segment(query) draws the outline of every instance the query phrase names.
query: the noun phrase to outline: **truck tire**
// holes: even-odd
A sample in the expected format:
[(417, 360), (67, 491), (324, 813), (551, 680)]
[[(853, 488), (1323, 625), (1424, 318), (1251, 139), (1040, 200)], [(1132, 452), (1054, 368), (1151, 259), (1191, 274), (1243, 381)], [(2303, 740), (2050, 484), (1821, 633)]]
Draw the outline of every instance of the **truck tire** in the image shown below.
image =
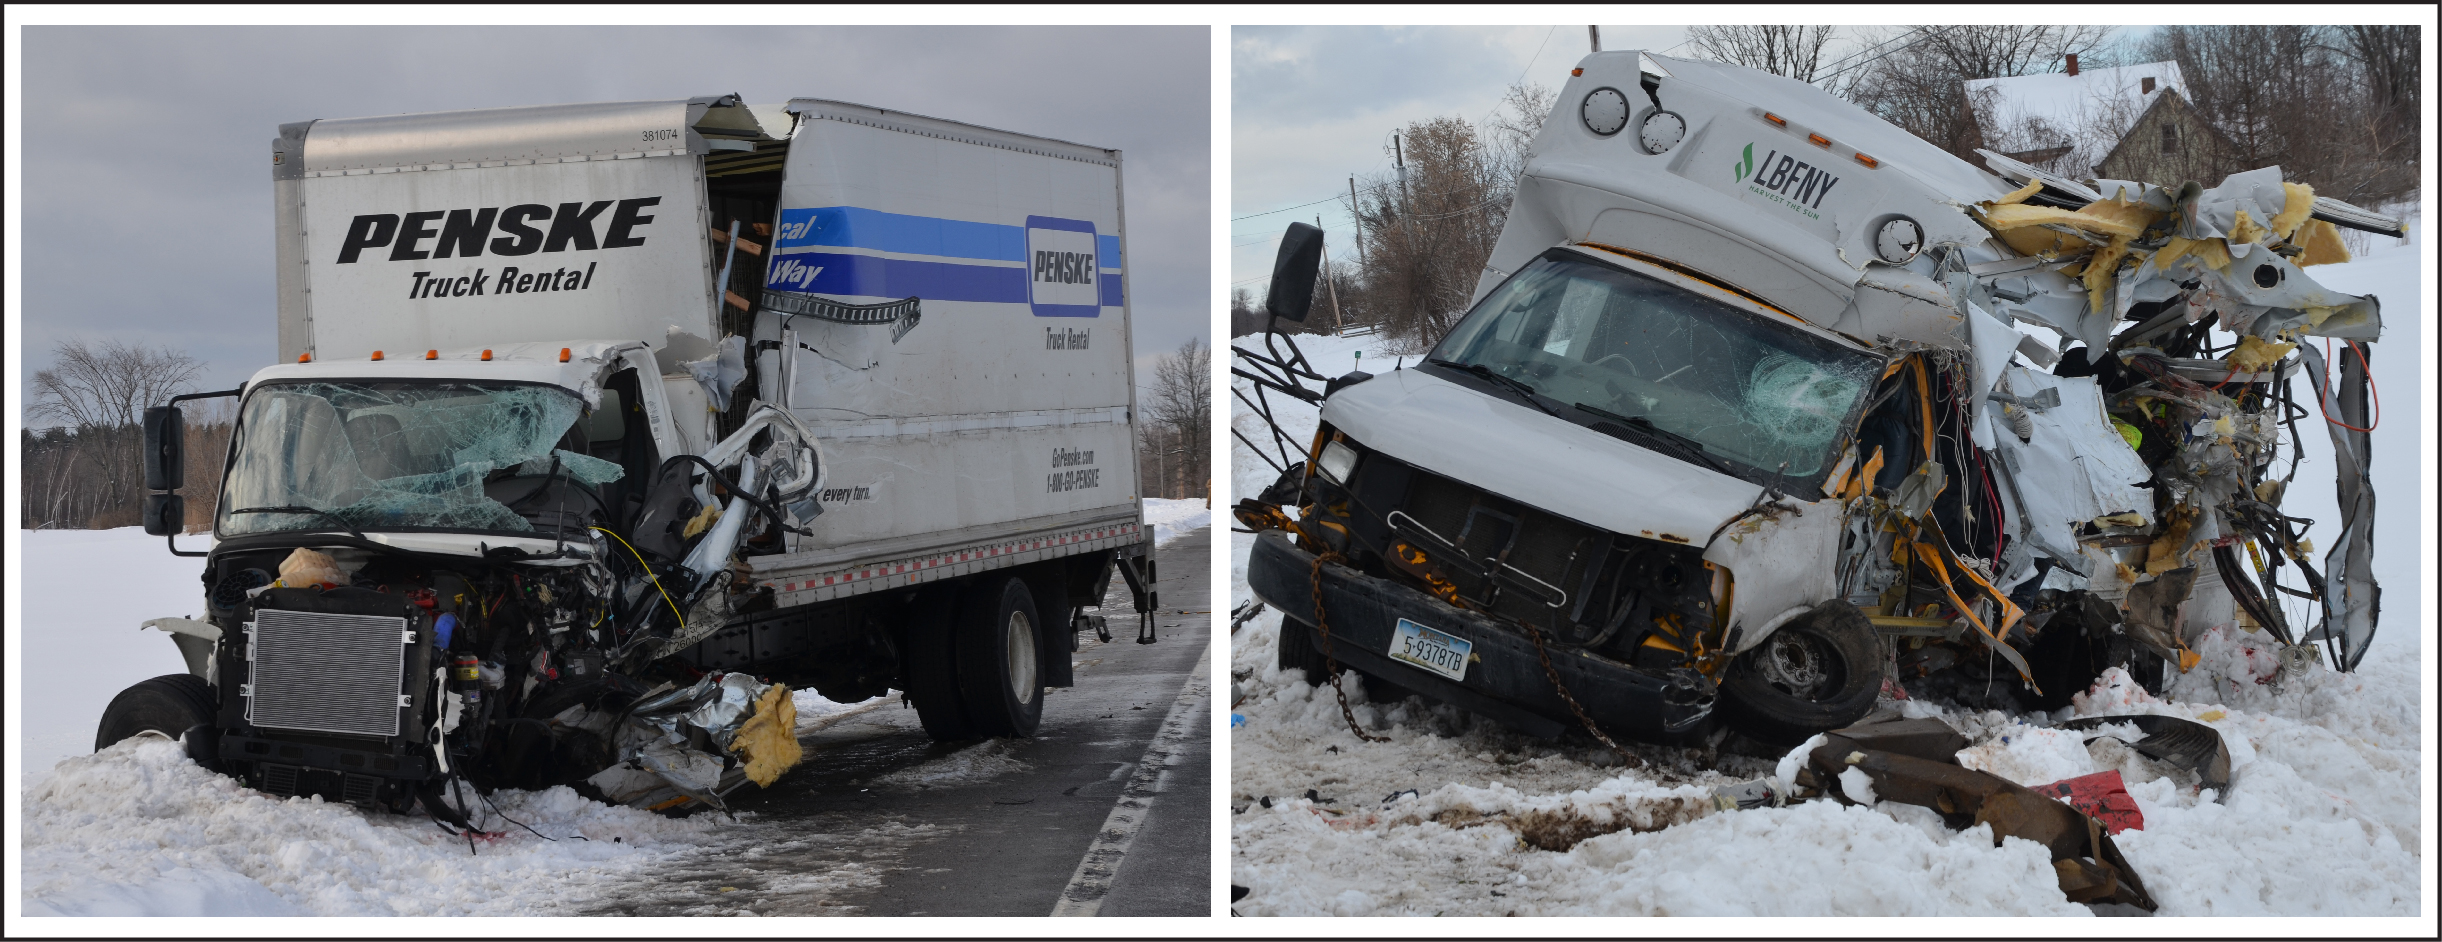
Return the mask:
[(984, 736), (1031, 736), (1039, 723), (1043, 698), (1036, 605), (1024, 580), (1013, 576), (987, 577), (971, 588), (959, 615), (956, 640), (959, 689), (971, 729)]
[(1719, 709), (1725, 722), (1734, 730), (1763, 744), (1793, 746), (1818, 733), (1846, 727), (1869, 713), (1882, 686), (1880, 644), (1873, 625), (1863, 613), (1845, 601), (1833, 599), (1779, 628), (1761, 644), (1739, 656), (1730, 666), (1722, 682)]
[(936, 586), (921, 592), (909, 611), (904, 660), (906, 698), (914, 703), (925, 731), (936, 741), (951, 741), (971, 738), (976, 734), (967, 720), (957, 679), (955, 635), (956, 586)]
[(1311, 686), (1320, 686), (1329, 682), (1328, 664), (1317, 643), (1312, 629), (1300, 622), (1285, 617), (1281, 620), (1276, 650), (1276, 665), (1281, 670), (1298, 669), (1304, 671), (1305, 683)]
[(107, 706), (100, 722), (95, 743), (96, 752), (129, 738), (148, 732), (153, 732), (175, 741), (195, 726), (211, 724), (217, 711), (217, 702), (212, 689), (203, 679), (190, 674), (173, 674), (148, 679), (122, 691)]

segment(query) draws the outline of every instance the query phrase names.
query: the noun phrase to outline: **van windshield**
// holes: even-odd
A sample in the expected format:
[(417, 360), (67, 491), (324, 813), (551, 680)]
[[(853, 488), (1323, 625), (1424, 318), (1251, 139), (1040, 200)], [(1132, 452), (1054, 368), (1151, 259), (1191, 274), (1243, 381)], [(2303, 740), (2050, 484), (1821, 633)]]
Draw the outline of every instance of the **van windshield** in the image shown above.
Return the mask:
[(1740, 477), (1816, 482), (1826, 474), (1883, 360), (1656, 279), (1597, 261), (1573, 251), (1555, 249), (1534, 261), (1491, 293), (1427, 356), (1461, 372), (1497, 374), (1533, 390), (1557, 414), (1585, 425), (1607, 425), (1624, 437), (1665, 438), (1682, 454), (1700, 445), (1703, 459), (1724, 459), (1749, 471)]
[(619, 464), (586, 455), (577, 420), (585, 408), (582, 400), (562, 388), (525, 384), (444, 382), (304, 382), (269, 386), (248, 395), (236, 432), (232, 460), (219, 499), (216, 532), (225, 537), (291, 530), (437, 529), (532, 532), (532, 522), (491, 493), (532, 491), (532, 486), (503, 488), (512, 478), (556, 476), (579, 485), (600, 485), (624, 475)]

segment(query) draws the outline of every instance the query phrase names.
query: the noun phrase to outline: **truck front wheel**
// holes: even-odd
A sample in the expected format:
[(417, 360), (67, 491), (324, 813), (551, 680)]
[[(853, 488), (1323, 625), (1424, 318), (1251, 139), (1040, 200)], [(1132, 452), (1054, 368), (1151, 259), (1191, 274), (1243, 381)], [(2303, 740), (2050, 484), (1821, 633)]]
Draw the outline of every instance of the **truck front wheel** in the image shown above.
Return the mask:
[(1037, 608), (1025, 581), (1015, 577), (985, 578), (972, 587), (960, 614), (956, 641), (959, 687), (970, 724), (977, 733), (990, 736), (1032, 736), (1040, 720), (1043, 690), (1038, 651)]
[(96, 753), (126, 739), (154, 732), (174, 742), (190, 730), (211, 723), (217, 710), (217, 703), (211, 687), (202, 679), (191, 674), (173, 674), (148, 679), (122, 691), (107, 706), (100, 722), (95, 743)]
[(1731, 664), (1722, 683), (1720, 710), (1729, 727), (1755, 740), (1776, 745), (1796, 745), (1814, 734), (1851, 725), (1871, 710), (1881, 685), (1879, 639), (1872, 624), (1860, 610), (1842, 600), (1825, 603), (1786, 625)]

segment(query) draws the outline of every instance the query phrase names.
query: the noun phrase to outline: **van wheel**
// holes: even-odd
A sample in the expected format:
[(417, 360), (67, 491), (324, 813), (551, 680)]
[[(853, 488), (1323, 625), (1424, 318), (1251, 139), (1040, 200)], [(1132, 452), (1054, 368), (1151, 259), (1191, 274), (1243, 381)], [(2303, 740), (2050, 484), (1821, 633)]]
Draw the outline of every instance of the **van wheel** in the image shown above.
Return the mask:
[(1722, 683), (1720, 709), (1723, 718), (1733, 730), (1758, 741), (1776, 745), (1795, 745), (1818, 733), (1848, 726), (1869, 713), (1880, 690), (1881, 675), (1878, 638), (1868, 617), (1844, 600), (1832, 600), (1784, 626), (1731, 664)]
[(967, 720), (957, 678), (955, 638), (956, 587), (938, 586), (921, 592), (909, 611), (905, 662), (905, 695), (915, 706), (924, 729), (934, 740), (949, 741), (971, 738), (976, 734)]
[(150, 733), (175, 741), (194, 727), (211, 724), (217, 711), (217, 702), (212, 689), (203, 679), (190, 674), (173, 674), (148, 679), (122, 691), (107, 706), (100, 722), (95, 743), (96, 752), (129, 738)]
[(958, 681), (969, 724), (976, 733), (988, 736), (1031, 736), (1039, 723), (1043, 701), (1036, 609), (1030, 590), (1020, 577), (985, 578), (969, 591), (957, 622)]
[(1328, 663), (1320, 649), (1312, 629), (1300, 622), (1284, 617), (1280, 623), (1276, 652), (1276, 665), (1281, 670), (1298, 669), (1304, 671), (1305, 683), (1312, 687), (1329, 683)]

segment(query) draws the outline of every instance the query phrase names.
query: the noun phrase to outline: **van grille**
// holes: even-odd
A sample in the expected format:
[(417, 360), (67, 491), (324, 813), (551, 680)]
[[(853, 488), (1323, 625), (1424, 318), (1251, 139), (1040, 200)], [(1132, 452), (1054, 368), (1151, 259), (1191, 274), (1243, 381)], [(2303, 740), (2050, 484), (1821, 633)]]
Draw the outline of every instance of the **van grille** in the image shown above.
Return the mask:
[(381, 737), (398, 735), (407, 630), (405, 618), (317, 613), (262, 609), (252, 625), (249, 656), (252, 665), (246, 719), (257, 727)]

